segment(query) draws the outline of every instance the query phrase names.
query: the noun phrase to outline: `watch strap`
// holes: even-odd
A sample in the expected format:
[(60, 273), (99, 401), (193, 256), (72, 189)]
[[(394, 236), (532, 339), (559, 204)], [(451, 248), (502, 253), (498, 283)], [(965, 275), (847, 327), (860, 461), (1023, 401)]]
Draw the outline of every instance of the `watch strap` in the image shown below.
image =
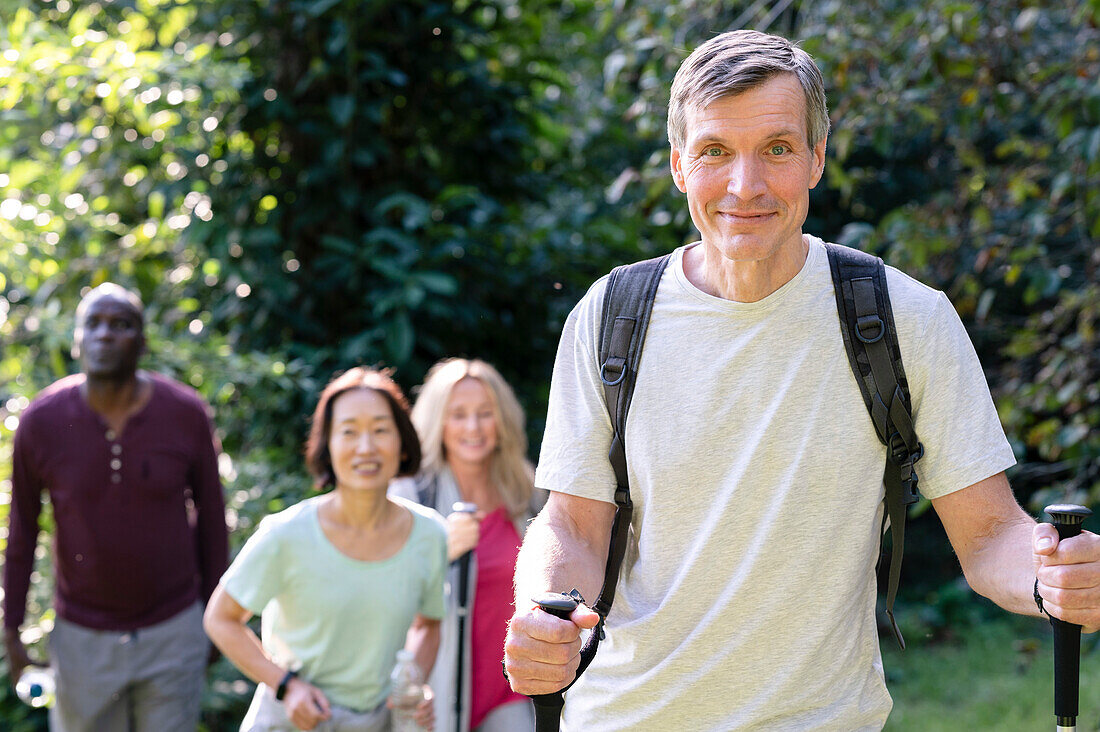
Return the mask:
[(293, 678), (297, 677), (297, 672), (293, 670), (287, 670), (276, 689), (275, 694), (276, 700), (281, 701), (284, 699), (287, 689), (289, 683)]

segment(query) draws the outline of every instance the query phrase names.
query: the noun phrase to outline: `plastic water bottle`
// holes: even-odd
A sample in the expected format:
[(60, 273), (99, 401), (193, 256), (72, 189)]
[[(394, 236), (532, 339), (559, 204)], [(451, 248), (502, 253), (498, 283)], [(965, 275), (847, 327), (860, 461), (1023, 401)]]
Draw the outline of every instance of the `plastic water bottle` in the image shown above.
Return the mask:
[(55, 701), (56, 682), (53, 670), (46, 667), (31, 665), (25, 668), (16, 685), (16, 691), (18, 698), (28, 705), (35, 708), (46, 707), (52, 707)]
[(392, 732), (422, 732), (422, 728), (416, 721), (414, 716), (418, 705), (425, 699), (424, 682), (420, 667), (414, 662), (413, 652), (404, 649), (397, 651), (396, 664), (391, 673)]

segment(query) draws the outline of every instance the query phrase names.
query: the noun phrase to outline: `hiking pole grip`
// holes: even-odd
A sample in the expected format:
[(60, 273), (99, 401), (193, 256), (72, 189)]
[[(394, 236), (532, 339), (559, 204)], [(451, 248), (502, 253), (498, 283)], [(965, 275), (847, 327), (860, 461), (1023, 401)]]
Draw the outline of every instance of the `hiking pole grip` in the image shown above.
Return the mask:
[[(1050, 617), (1054, 641), (1054, 667), (1055, 693), (1054, 708), (1058, 732), (1071, 732), (1076, 729), (1076, 719), (1079, 713), (1079, 679), (1081, 626)], [(1045, 507), (1045, 512), (1052, 518), (1052, 523), (1058, 532), (1060, 541), (1079, 535), (1083, 520), (1091, 514), (1090, 510), (1082, 506), (1071, 504), (1056, 504)]]
[[(554, 693), (531, 696), (535, 715), (535, 732), (559, 732), (561, 712), (564, 705), (564, 698), (562, 690)], [(543, 593), (532, 598), (541, 610), (564, 620), (570, 620), (571, 614), (581, 602), (571, 594), (563, 593)]]

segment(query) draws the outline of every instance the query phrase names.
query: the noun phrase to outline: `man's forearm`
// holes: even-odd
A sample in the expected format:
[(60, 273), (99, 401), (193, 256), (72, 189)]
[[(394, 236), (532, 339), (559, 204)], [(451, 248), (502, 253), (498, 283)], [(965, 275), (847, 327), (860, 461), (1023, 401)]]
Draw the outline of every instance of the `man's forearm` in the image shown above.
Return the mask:
[(1004, 523), (994, 536), (990, 538), (982, 549), (974, 554), (964, 572), (968, 582), (975, 591), (1008, 611), (1021, 614), (1038, 615), (1038, 609), (1033, 598), (1035, 574), (1034, 560), (1031, 546), (1034, 523), (1024, 515), (1016, 520)]
[(578, 589), (591, 606), (602, 588), (614, 506), (593, 501), (577, 506), (578, 499), (565, 499), (571, 504), (568, 511), (562, 509), (563, 498), (555, 494), (547, 506), (529, 526), (517, 560), (515, 577), (516, 611), (531, 606), (531, 597), (544, 592), (566, 592), (573, 588)]
[(974, 591), (1012, 612), (1034, 615), (1038, 612), (1032, 594), (1035, 577), (1035, 562), (1032, 547), (1032, 533), (1036, 522), (1017, 505), (1003, 473), (932, 501), (955, 550), (968, 583)]

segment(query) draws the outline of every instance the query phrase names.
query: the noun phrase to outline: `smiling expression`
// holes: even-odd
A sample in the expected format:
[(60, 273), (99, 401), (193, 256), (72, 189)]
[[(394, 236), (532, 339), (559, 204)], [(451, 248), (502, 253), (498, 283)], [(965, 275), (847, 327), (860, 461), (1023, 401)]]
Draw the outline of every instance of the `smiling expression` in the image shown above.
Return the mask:
[(386, 490), (391, 479), (395, 477), (400, 466), (401, 441), (399, 432), (388, 402), (375, 389), (359, 388), (340, 394), (333, 403), (328, 447), (337, 489), (350, 490)]
[(808, 145), (804, 93), (794, 74), (780, 74), (763, 84), (735, 96), (723, 97), (703, 108), (687, 110), (685, 140), (682, 148), (672, 147), (671, 166), (676, 186), (687, 195), (691, 217), (702, 237), (702, 244), (730, 261), (765, 260), (788, 248), (801, 247), (801, 228), (807, 216), (809, 192), (820, 180), (824, 166), (825, 140), (813, 148)]
[(494, 404), (486, 386), (476, 378), (466, 377), (457, 382), (451, 392), (444, 415), (444, 423), (442, 440), (446, 457), (449, 462), (462, 462), (472, 464), (482, 464), (490, 459), (498, 444), (497, 427)]

